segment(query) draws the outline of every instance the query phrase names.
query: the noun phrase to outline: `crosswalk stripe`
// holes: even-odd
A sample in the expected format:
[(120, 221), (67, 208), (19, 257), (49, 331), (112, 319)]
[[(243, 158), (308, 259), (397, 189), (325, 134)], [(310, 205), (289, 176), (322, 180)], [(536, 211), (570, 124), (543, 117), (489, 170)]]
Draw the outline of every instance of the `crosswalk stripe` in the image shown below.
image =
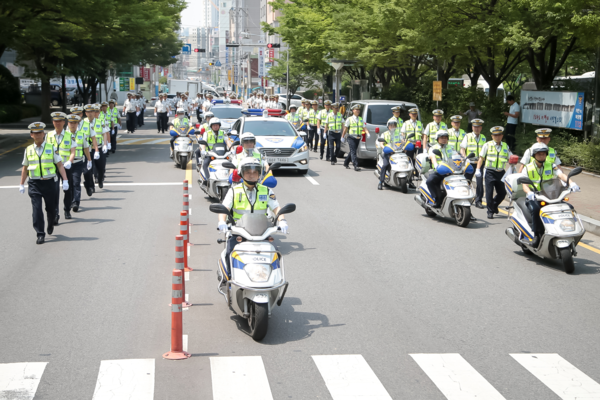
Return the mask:
[(149, 142), (144, 143), (147, 144), (160, 144), (158, 143), (165, 144), (169, 144), (169, 140), (168, 139), (160, 138), (161, 139), (156, 139)]
[(592, 400), (596, 400), (600, 399), (600, 385), (584, 373), (575, 367), (566, 360), (557, 354), (510, 354), (514, 359), (550, 389), (563, 400), (577, 400), (581, 399)]
[(459, 354), (449, 354), (411, 354), (411, 356), (419, 366), (428, 376), (448, 400), (504, 400), (505, 398), (481, 375)]
[(273, 398), (264, 366), (261, 356), (249, 356), (243, 357), (239, 357), (210, 357), (213, 393), (213, 400), (273, 400)]
[(119, 142), (117, 143), (120, 145), (127, 145), (139, 142), (143, 140), (147, 140), (147, 138), (141, 138), (137, 139), (126, 139)]
[(312, 357), (320, 373), (324, 380), (333, 400), (349, 400), (353, 399), (370, 400), (390, 400), (392, 399), (364, 358), (360, 355), (319, 355)]
[(123, 399), (152, 400), (154, 396), (155, 364), (155, 359), (129, 359), (125, 360), (105, 360), (101, 361), (99, 372), (93, 397), (92, 400), (110, 400)]
[(14, 399), (25, 400), (33, 400), (43, 373), (48, 362), (24, 362), (18, 363), (0, 364), (0, 400), (10, 400)]

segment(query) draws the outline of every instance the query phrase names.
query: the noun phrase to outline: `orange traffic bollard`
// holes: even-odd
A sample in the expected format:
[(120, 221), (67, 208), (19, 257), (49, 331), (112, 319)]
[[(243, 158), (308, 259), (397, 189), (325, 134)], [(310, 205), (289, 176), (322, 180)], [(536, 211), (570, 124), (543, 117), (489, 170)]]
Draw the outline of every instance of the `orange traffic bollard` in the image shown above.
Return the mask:
[(190, 228), (191, 224), (190, 223), (190, 219), (189, 217), (190, 213), (189, 200), (189, 196), (188, 194), (184, 194), (183, 197), (183, 211), (187, 212), (188, 218), (188, 242), (189, 240), (189, 233), (191, 233)]
[(182, 302), (182, 295), (183, 297), (182, 286), (184, 281), (183, 276), (183, 271), (175, 268), (172, 275), (172, 289), (171, 320), (171, 350), (163, 355), (163, 358), (167, 359), (176, 360), (186, 359), (190, 357), (189, 353), (183, 351), (183, 333)]
[(189, 194), (188, 189), (189, 191), (189, 184), (188, 180), (184, 180), (183, 185), (183, 193), (184, 195)]
[[(184, 271), (184, 254), (183, 235), (177, 235), (176, 240), (175, 257), (176, 269), (181, 271), (184, 277), (185, 277)], [(185, 278), (184, 278), (182, 282), (182, 303), (183, 307), (188, 307), (192, 305), (186, 302), (185, 297), (186, 292), (185, 287)]]
[(188, 255), (188, 249), (189, 249), (188, 245), (189, 241), (188, 230), (189, 227), (188, 222), (188, 216), (186, 211), (182, 211), (180, 214), (180, 233), (183, 237), (184, 252), (183, 256), (184, 262), (184, 272), (190, 272), (194, 270), (189, 266)]

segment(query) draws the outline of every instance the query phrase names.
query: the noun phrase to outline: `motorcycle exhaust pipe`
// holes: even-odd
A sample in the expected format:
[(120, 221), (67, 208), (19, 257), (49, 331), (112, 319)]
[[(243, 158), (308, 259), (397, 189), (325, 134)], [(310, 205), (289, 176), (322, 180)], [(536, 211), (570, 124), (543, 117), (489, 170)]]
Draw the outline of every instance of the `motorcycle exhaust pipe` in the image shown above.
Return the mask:
[(414, 198), (415, 202), (425, 209), (426, 208), (422, 199), (420, 195), (418, 194), (414, 196)]
[(505, 233), (515, 244), (520, 245), (519, 241), (514, 232), (514, 230), (512, 227), (508, 227), (507, 229), (506, 227)]

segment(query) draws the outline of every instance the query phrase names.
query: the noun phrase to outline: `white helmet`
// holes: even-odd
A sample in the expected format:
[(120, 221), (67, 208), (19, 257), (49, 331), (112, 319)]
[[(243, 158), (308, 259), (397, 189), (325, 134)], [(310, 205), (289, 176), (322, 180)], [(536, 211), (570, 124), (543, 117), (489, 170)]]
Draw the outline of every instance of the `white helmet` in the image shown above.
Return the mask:
[(220, 128), (221, 124), (221, 122), (218, 117), (217, 119), (216, 117), (210, 120), (209, 124), (212, 129), (212, 125), (217, 124), (218, 124)]
[(263, 117), (269, 117), (269, 113), (268, 110), (263, 110)]
[(185, 112), (183, 108), (178, 108), (177, 110), (177, 114), (184, 114)]
[(238, 174), (243, 178), (245, 182), (251, 185), (255, 185), (258, 181), (250, 181), (245, 178), (245, 173), (251, 170), (258, 171), (258, 177), (260, 177), (262, 173), (262, 163), (254, 157), (246, 157), (239, 162), (238, 169)]
[(256, 142), (256, 138), (254, 134), (250, 132), (245, 132), (240, 135), (240, 140), (243, 145), (244, 140), (245, 141), (252, 141)]
[(531, 148), (531, 154), (533, 157), (536, 153), (540, 152), (544, 152), (548, 153), (549, 149), (547, 145), (542, 143), (535, 143)]
[(204, 114), (205, 119), (208, 119), (214, 117), (214, 113), (213, 113), (209, 111)]

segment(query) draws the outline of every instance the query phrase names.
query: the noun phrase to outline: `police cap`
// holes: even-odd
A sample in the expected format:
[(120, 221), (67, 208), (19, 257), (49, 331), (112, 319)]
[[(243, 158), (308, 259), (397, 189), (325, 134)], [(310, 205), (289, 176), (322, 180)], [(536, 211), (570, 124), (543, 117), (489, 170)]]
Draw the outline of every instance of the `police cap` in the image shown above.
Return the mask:
[(536, 132), (537, 137), (542, 138), (549, 138), (552, 131), (550, 128), (541, 128), (534, 131)]
[(71, 114), (67, 116), (68, 123), (69, 122), (78, 122), (82, 119), (81, 118), (79, 115), (73, 114)]
[(485, 122), (481, 119), (472, 119), (471, 122), (472, 126), (482, 126), (484, 123)]
[(51, 115), (53, 121), (61, 121), (66, 120), (67, 116), (65, 113), (61, 112), (52, 112)]
[(46, 126), (43, 122), (34, 122), (28, 126), (28, 128), (32, 133), (43, 132)]
[(504, 127), (500, 126), (495, 126), (491, 128), (490, 131), (492, 134), (493, 135), (503, 134), (504, 130)]
[(463, 117), (459, 115), (455, 115), (451, 117), (451, 121), (454, 122), (461, 122), (462, 118)]
[(442, 116), (444, 113), (444, 111), (440, 109), (434, 109), (436, 110), (432, 110), (434, 111), (432, 112), (434, 116)]

